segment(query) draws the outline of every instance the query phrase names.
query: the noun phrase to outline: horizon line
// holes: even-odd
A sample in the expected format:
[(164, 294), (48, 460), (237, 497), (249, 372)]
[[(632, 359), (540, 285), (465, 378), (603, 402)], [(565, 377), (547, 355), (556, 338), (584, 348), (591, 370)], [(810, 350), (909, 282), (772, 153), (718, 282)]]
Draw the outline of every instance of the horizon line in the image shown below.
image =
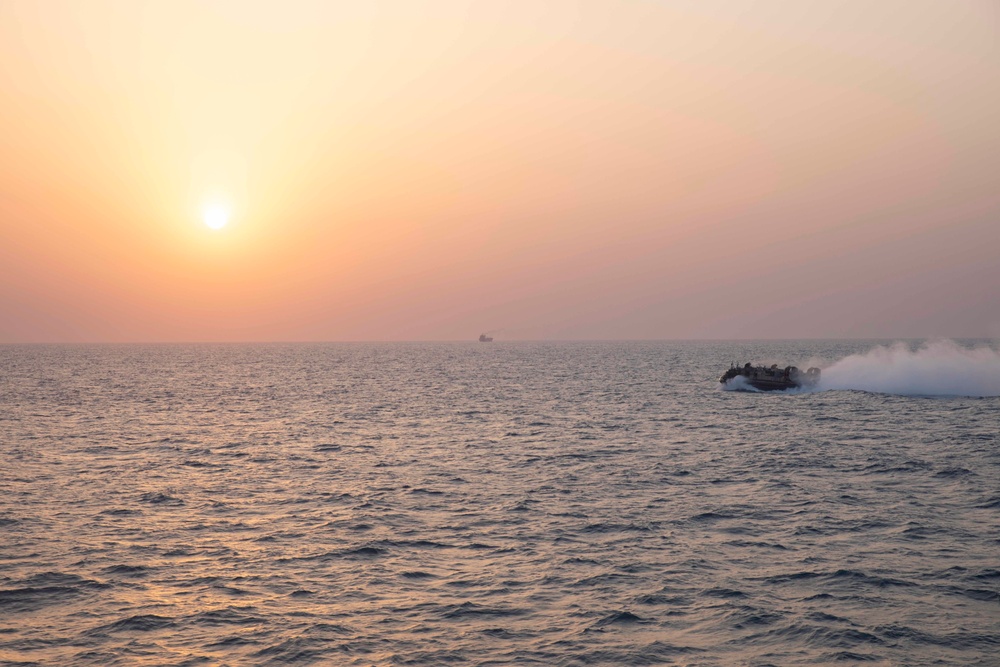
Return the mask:
[[(458, 343), (481, 344), (477, 339), (367, 339), (322, 340), (318, 339), (302, 340), (251, 340), (140, 340), (118, 341), (99, 340), (87, 341), (0, 341), (0, 347), (9, 346), (109, 346), (122, 345), (137, 346), (141, 345), (160, 346), (189, 345), (298, 345), (373, 344), (454, 344)], [(923, 336), (795, 337), (771, 338), (766, 337), (728, 338), (627, 338), (517, 339), (495, 340), (488, 344), (521, 343), (583, 343), (722, 342), (777, 342), (810, 341), (928, 341), (942, 340), (999, 342), (1000, 336), (947, 336)]]

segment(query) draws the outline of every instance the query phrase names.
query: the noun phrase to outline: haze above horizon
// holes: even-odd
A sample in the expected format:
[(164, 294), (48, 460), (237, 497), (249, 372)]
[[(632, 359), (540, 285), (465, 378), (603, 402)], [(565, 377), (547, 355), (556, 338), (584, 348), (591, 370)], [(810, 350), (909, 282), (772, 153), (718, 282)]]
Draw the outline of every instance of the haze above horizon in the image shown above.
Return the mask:
[(296, 2), (36, 2), (0, 1), (0, 343), (71, 342), (472, 340), (481, 332), (503, 329), (503, 339), (1000, 338), (1000, 187), (1000, 6), (993, 2), (688, 2), (654, 3)]

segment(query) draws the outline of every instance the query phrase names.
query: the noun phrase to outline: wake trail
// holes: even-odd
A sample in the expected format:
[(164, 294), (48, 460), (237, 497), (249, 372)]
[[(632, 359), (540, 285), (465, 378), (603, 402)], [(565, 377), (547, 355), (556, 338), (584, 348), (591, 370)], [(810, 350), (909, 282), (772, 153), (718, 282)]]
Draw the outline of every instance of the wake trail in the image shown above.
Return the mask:
[(925, 343), (915, 351), (902, 342), (887, 346), (879, 346), (865, 353), (848, 356), (823, 369), (817, 390), (857, 390), (898, 395), (983, 397), (1000, 395), (1000, 351), (988, 347), (966, 348), (949, 339)]

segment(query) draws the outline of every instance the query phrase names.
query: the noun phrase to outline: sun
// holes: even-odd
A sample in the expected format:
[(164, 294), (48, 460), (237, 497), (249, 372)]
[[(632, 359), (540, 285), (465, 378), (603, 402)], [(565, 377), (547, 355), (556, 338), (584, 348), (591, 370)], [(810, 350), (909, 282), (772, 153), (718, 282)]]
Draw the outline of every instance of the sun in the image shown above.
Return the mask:
[(229, 221), (230, 215), (230, 210), (226, 205), (218, 203), (212, 203), (204, 206), (202, 212), (202, 218), (204, 223), (211, 229), (218, 230), (226, 226)]

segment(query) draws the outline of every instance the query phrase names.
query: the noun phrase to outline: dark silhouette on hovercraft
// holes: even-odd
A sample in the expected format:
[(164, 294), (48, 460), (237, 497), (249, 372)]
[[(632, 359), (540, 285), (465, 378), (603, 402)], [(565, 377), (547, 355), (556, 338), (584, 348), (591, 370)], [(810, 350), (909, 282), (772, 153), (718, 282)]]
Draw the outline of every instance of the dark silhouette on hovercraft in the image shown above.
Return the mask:
[(733, 364), (719, 380), (724, 384), (737, 377), (743, 377), (747, 385), (762, 391), (783, 390), (798, 388), (809, 388), (814, 386), (818, 383), (820, 376), (820, 369), (813, 367), (804, 372), (794, 366), (788, 366), (780, 370), (776, 364), (769, 367), (761, 366), (753, 366), (750, 362), (742, 366)]

